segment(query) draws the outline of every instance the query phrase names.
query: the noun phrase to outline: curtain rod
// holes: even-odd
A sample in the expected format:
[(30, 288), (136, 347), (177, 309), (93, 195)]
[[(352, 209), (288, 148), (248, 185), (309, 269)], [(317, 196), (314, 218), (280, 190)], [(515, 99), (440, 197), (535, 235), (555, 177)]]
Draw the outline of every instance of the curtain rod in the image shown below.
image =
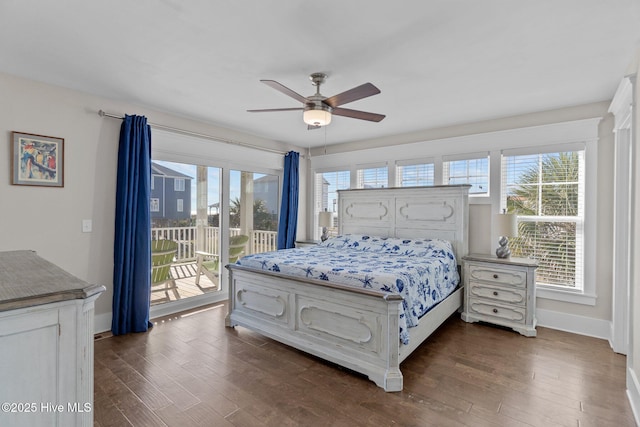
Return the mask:
[[(147, 123), (152, 127), (158, 129), (190, 136), (198, 137), (229, 144), (241, 146), (284, 155), (286, 152), (280, 150), (272, 149), (229, 139), (210, 135), (176, 128), (158, 124), (151, 123)], [(100, 109), (97, 114), (102, 117), (107, 117), (122, 120), (124, 117), (117, 115), (108, 113)]]

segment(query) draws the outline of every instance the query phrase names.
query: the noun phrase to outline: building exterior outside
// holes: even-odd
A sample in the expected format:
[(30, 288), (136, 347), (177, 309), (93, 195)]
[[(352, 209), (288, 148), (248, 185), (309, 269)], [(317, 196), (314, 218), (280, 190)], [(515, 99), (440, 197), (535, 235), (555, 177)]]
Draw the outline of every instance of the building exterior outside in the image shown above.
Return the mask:
[(191, 217), (191, 181), (193, 177), (183, 174), (154, 162), (152, 162), (151, 187), (151, 194), (150, 205), (152, 226), (177, 226), (180, 221), (190, 221)]

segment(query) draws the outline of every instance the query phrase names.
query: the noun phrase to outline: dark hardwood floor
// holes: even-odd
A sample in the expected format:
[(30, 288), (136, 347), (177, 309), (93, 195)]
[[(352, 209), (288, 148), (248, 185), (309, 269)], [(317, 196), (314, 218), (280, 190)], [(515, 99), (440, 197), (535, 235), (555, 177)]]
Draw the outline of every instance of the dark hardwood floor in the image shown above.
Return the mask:
[(457, 316), (452, 317), (400, 366), (404, 375), (404, 392), (387, 393), (365, 378), (241, 328), (224, 328), (225, 305), (221, 304), (197, 311), (159, 319), (148, 333), (98, 339), (95, 343), (95, 426), (101, 426), (371, 426), (635, 426), (625, 391), (625, 357), (613, 353), (606, 341), (538, 327), (538, 338), (525, 338), (514, 332), (480, 324), (466, 324)]

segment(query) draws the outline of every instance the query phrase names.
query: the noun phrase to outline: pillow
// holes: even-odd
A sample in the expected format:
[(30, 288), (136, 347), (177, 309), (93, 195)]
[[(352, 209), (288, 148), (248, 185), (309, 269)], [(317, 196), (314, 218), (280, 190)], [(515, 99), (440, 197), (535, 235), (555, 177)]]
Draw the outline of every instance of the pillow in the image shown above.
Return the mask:
[(408, 256), (430, 256), (437, 255), (441, 256), (445, 253), (452, 253), (453, 251), (450, 242), (438, 239), (420, 238), (416, 239), (408, 238), (390, 238), (386, 240), (385, 253), (396, 254), (400, 254)]
[(321, 243), (320, 245), (335, 248), (347, 248), (366, 251), (380, 252), (382, 244), (381, 242), (384, 238), (374, 236), (355, 234), (343, 234), (328, 239)]
[(331, 237), (320, 244), (323, 246), (342, 249), (350, 249), (364, 251), (403, 255), (408, 256), (425, 256), (448, 257), (454, 253), (450, 242), (439, 239), (430, 239), (392, 238), (355, 234), (344, 234), (339, 236)]

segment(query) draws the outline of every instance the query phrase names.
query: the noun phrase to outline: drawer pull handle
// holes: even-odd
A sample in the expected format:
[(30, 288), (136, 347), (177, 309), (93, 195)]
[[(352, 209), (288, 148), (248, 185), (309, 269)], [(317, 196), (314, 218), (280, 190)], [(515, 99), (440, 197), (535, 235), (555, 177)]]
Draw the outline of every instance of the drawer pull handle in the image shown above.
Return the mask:
[(498, 309), (496, 308), (494, 308), (493, 311), (494, 314), (497, 314), (498, 313)]
[(498, 278), (498, 274), (493, 274), (493, 278), (496, 279)]
[(498, 292), (497, 291), (493, 291), (493, 295), (496, 296), (498, 296)]

